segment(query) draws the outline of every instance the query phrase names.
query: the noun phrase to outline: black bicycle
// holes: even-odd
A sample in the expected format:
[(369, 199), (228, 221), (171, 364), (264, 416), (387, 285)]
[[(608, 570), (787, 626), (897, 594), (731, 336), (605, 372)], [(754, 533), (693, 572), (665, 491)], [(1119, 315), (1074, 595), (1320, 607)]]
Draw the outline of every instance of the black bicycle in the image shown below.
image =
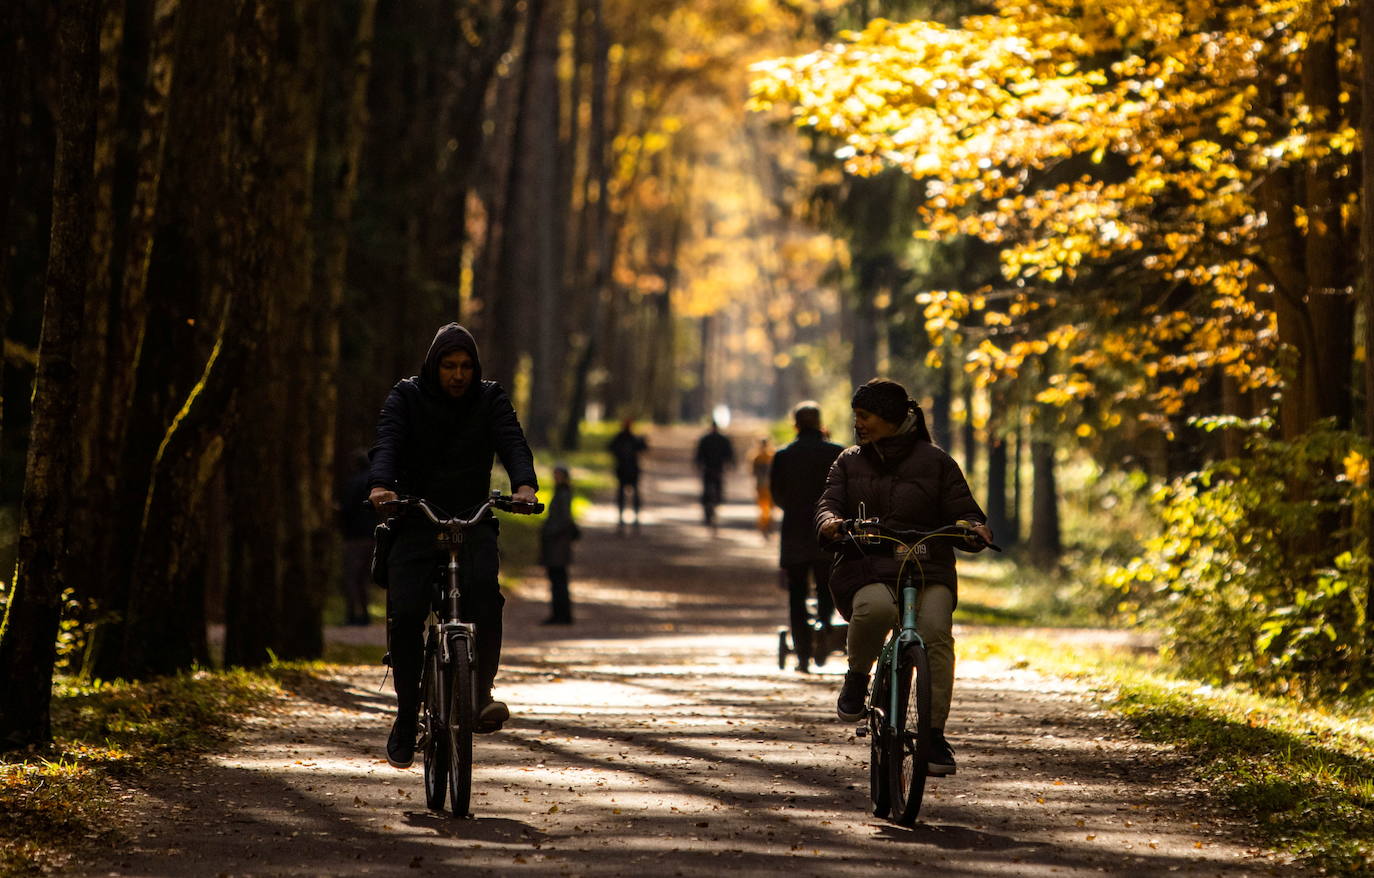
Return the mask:
[(900, 530), (884, 527), (876, 517), (843, 522), (844, 539), (862, 552), (890, 546), (894, 557), (899, 558), (899, 621), (880, 654), (866, 706), (866, 718), (855, 734), (870, 740), (870, 792), (874, 817), (888, 817), (899, 825), (910, 827), (915, 824), (923, 798), (931, 745), (931, 683), (926, 646), (916, 627), (924, 574), (921, 562), (928, 554), (927, 541), (941, 538), (956, 539), (975, 551), (985, 547), (1001, 551), (963, 522), (930, 531)]
[(544, 504), (523, 504), (496, 491), (470, 518), (449, 517), (422, 498), (402, 497), (383, 505), (418, 509), (438, 528), (437, 543), (450, 557), (426, 626), (416, 749), (422, 754), (427, 807), (441, 812), (447, 796), (454, 817), (469, 816), (473, 760), (472, 739), (476, 716), (476, 631), (474, 623), (461, 621), (461, 585), (459, 556), (465, 530), (484, 522), (494, 509), (525, 514), (542, 513)]

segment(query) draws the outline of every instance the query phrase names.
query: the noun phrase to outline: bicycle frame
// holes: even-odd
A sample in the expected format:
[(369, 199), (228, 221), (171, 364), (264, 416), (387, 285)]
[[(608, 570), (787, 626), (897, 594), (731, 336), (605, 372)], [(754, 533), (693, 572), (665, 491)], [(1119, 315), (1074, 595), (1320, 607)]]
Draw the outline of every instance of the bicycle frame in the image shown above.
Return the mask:
[(903, 577), (900, 589), (900, 602), (901, 606), (899, 627), (894, 630), (880, 654), (878, 665), (889, 675), (886, 691), (888, 701), (884, 718), (884, 726), (890, 730), (894, 729), (900, 695), (897, 683), (897, 655), (909, 645), (915, 643), (925, 648), (924, 642), (917, 630), (917, 620), (920, 592), (909, 574)]

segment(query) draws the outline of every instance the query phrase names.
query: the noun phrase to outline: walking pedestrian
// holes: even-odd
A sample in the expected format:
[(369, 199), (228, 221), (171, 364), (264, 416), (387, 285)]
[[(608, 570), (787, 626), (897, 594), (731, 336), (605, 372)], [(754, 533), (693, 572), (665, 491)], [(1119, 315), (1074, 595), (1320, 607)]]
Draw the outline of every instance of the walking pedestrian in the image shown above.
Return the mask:
[(774, 451), (769, 437), (761, 437), (751, 458), (751, 463), (756, 489), (756, 501), (759, 511), (757, 528), (765, 538), (771, 533), (772, 525), (773, 497), (770, 484), (770, 473), (774, 458)]
[(809, 672), (813, 656), (813, 624), (806, 605), (814, 583), (818, 620), (823, 634), (830, 628), (833, 608), (829, 585), (831, 557), (822, 550), (815, 536), (816, 503), (823, 490), (832, 464), (843, 448), (823, 437), (819, 404), (809, 400), (800, 403), (792, 410), (796, 439), (777, 451), (773, 459), (770, 475), (772, 496), (782, 512), (779, 564), (785, 573), (789, 597), (789, 624), (799, 672)]
[(641, 474), (640, 457), (648, 451), (647, 439), (633, 432), (634, 420), (626, 417), (622, 423), (621, 430), (609, 441), (608, 448), (613, 457), (615, 473), (618, 484), (617, 492), (618, 534), (624, 533), (627, 496), (631, 499), (634, 529), (638, 532), (640, 523), (641, 496), (639, 483)]
[(581, 537), (580, 530), (574, 520), (572, 509), (573, 493), (568, 468), (559, 464), (554, 470), (554, 488), (546, 519), (541, 529), (541, 564), (545, 567), (550, 586), (550, 615), (542, 621), (542, 625), (571, 625), (573, 621), (572, 605), (569, 584), (569, 570), (573, 557), (573, 542)]
[(727, 436), (722, 433), (717, 422), (713, 420), (709, 431), (699, 439), (694, 456), (694, 462), (700, 473), (702, 481), (702, 491), (701, 500), (703, 508), (704, 522), (714, 530), (716, 526), (716, 507), (724, 500), (723, 483), (725, 471), (735, 465), (735, 454), (733, 444)]

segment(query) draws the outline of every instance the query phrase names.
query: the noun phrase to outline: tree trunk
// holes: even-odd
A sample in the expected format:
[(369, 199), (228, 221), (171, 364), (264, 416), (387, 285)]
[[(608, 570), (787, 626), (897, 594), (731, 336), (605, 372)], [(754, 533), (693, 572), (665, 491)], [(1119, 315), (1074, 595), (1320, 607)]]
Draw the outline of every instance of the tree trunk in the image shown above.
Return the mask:
[(64, 7), (58, 24), (57, 143), (53, 196), (53, 219), (25, 487), (21, 508), (17, 570), (0, 637), (0, 748), (10, 749), (43, 744), (51, 739), (50, 703), (56, 640), (67, 573), (67, 525), (72, 505), (72, 476), (77, 450), (77, 405), (80, 377), (75, 367), (84, 305), (92, 274), (90, 247), (94, 201), (95, 102), (98, 72), (98, 4), (91, 0), (75, 0)]
[[(283, 15), (274, 54), (279, 88), (275, 89), (267, 154), (274, 159), (275, 207), (269, 205), (279, 223), (275, 230), (284, 240), (264, 265), (269, 285), (277, 290), (283, 300), (284, 332), (271, 337), (286, 368), (270, 385), (277, 392), (263, 400), (280, 435), (279, 448), (287, 454), (283, 505), (278, 513), (281, 541), (278, 550), (282, 565), (281, 594), (274, 597), (281, 613), (273, 654), (283, 659), (318, 658), (323, 654), (323, 611), (333, 559), (315, 551), (331, 521), (332, 479), (317, 482), (319, 476), (332, 470), (332, 460), (321, 462), (320, 443), (313, 414), (326, 377), (322, 375), (318, 312), (312, 286), (315, 264), (312, 218), (322, 83), (320, 61), (323, 36), (323, 0), (296, 0), (280, 7)], [(284, 409), (275, 407), (277, 399), (287, 400)]]
[(1032, 518), (1029, 539), (1029, 551), (1031, 562), (1041, 569), (1052, 569), (1058, 562), (1062, 551), (1055, 467), (1055, 451), (1053, 443), (1045, 439), (1037, 439), (1031, 442), (1031, 461), (1033, 473), (1032, 504)]
[[(1374, 149), (1369, 145), (1374, 145), (1374, 3), (1365, 1), (1359, 5), (1359, 40), (1362, 92), (1360, 125), (1364, 147), (1361, 152), (1362, 171), (1360, 201), (1362, 208), (1360, 232), (1360, 275), (1356, 282), (1364, 310), (1364, 412), (1363, 427), (1366, 440), (1374, 444)], [(1366, 568), (1364, 631), (1366, 673), (1374, 672), (1374, 569)], [(1367, 555), (1374, 555), (1374, 511), (1367, 502), (1363, 530)]]
[(516, 320), (499, 333), (496, 343), (512, 349), (500, 352), (506, 371), (492, 376), (507, 382), (514, 377), (510, 355), (528, 352), (532, 363), (529, 409), (521, 414), (532, 442), (542, 445), (551, 441), (561, 380), (557, 358), (560, 279), (560, 208), (550, 194), (562, 191), (558, 175), (559, 93), (557, 73), (562, 0), (531, 0), (529, 20), (510, 196), (515, 235), (507, 235), (503, 243), (511, 282), (508, 291), (520, 290), (527, 310), (507, 313)]
[(961, 431), (965, 475), (970, 480), (975, 479), (975, 471), (977, 463), (977, 433), (974, 418), (974, 388), (971, 376), (963, 375), (961, 393), (964, 411), (964, 420)]
[(581, 341), (573, 363), (568, 405), (565, 411), (561, 448), (576, 449), (579, 443), (580, 426), (588, 402), (588, 376), (597, 357), (613, 255), (610, 251), (610, 162), (607, 153), (610, 137), (608, 104), (610, 36), (604, 20), (601, 0), (587, 0), (583, 21), (589, 33), (590, 42), (587, 147), (577, 239), (574, 245), (576, 271), (572, 275), (582, 304)]
[[(222, 153), (216, 158), (214, 189), (221, 193), (216, 212), (217, 258), (207, 266), (213, 273), (210, 281), (225, 304), (216, 343), (198, 382), (191, 391), (161, 443), (149, 480), (124, 629), (120, 665), (130, 677), (173, 672), (204, 656), (204, 565), (200, 510), (209, 483), (233, 439), (235, 448), (243, 443), (234, 430), (235, 423), (258, 424), (269, 419), (242, 390), (257, 387), (247, 367), (261, 363), (259, 344), (264, 339), (273, 279), (263, 274), (272, 248), (284, 246), (285, 237), (277, 228), (276, 199), (293, 197), (278, 186), (269, 150), (274, 133), (268, 105), (277, 89), (274, 53), (278, 45), (278, 7), (269, 0), (241, 0), (234, 10), (230, 40), (231, 68), (235, 88), (227, 95), (227, 132)], [(270, 520), (280, 508), (255, 482), (231, 482), (231, 498), (251, 497), (256, 518)], [(236, 531), (235, 560), (253, 543)], [(276, 617), (271, 606), (259, 606), (257, 622), (272, 622)], [(284, 450), (274, 445), (267, 450), (278, 457)]]
[(1026, 457), (1025, 427), (1023, 411), (1018, 408), (1016, 417), (1015, 444), (1011, 464), (1011, 510), (1009, 518), (1010, 529), (1005, 545), (1012, 545), (1019, 542), (1024, 531), (1022, 524), (1022, 511), (1024, 507), (1023, 480), (1023, 470)]
[[(314, 471), (315, 495), (311, 500), (318, 510), (332, 510), (338, 453), (339, 378), (342, 364), (341, 327), (346, 278), (349, 231), (357, 185), (358, 169), (368, 122), (368, 89), (371, 69), (377, 0), (361, 0), (352, 19), (347, 14), (348, 6), (333, 7), (349, 35), (342, 57), (347, 63), (339, 76), (329, 78), (342, 84), (335, 113), (327, 116), (338, 124), (326, 126), (319, 162), (321, 219), (317, 247), (318, 259), (315, 287), (318, 291), (315, 319), (320, 369), (307, 372), (314, 378), (315, 389), (311, 403), (311, 434), (315, 443)], [(340, 546), (332, 514), (317, 520), (318, 530), (311, 539), (312, 555), (318, 560), (317, 573), (327, 582), (341, 581)]]
[[(1354, 301), (1349, 294), (1350, 260), (1343, 258), (1351, 243), (1345, 240), (1341, 212), (1345, 191), (1337, 175), (1345, 170), (1345, 158), (1331, 155), (1308, 160), (1305, 173), (1307, 302), (1317, 343), (1308, 353), (1312, 360), (1309, 389), (1314, 398), (1313, 414), (1319, 419), (1333, 418), (1338, 429), (1347, 429), (1351, 423)], [(1308, 42), (1303, 61), (1302, 87), (1304, 99), (1314, 112), (1319, 130), (1334, 132), (1342, 126), (1340, 97), (1341, 87), (1332, 21), (1321, 21)]]
[[(134, 398), (147, 323), (147, 285), (156, 228), (155, 218), (167, 137), (167, 115), (173, 81), (179, 0), (157, 0), (150, 12), (147, 53), (139, 67), (147, 79), (135, 92), (140, 100), (132, 131), (121, 130), (120, 137), (138, 142), (129, 159), (116, 165), (134, 181), (128, 198), (110, 199), (101, 209), (110, 211), (108, 248), (120, 251), (96, 254), (105, 264), (91, 297), (101, 304), (87, 306), (88, 332), (96, 336), (87, 354), (103, 363), (103, 381), (93, 383), (84, 417), (102, 425), (101, 431), (92, 431), (84, 468), (85, 499), (78, 520), (84, 535), (78, 549), (83, 567), (81, 593), (96, 604), (92, 639), (98, 639), (109, 615), (123, 613), (127, 588), (120, 574), (128, 572), (128, 550), (121, 545), (119, 529), (101, 524), (101, 519), (138, 513), (120, 506), (120, 483), (131, 476), (124, 465), (129, 422), (136, 412)], [(102, 97), (111, 89), (102, 81)], [(98, 174), (103, 163), (98, 157)]]
[[(106, 448), (115, 478), (114, 497), (102, 513), (99, 580), (90, 585), (99, 598), (82, 671), (101, 680), (129, 676), (121, 662), (127, 633), (129, 590), (147, 508), (149, 486), (162, 444), (205, 369), (222, 327), (228, 285), (220, 280), (224, 233), (221, 206), (230, 192), (235, 200), (242, 181), (224, 172), (229, 105), (234, 94), (233, 41), (238, 4), (151, 4), (146, 4), (144, 82), (129, 89), (141, 95), (130, 128), (138, 130), (138, 144), (123, 161), (128, 177), (118, 208), (124, 228), (116, 255), (124, 264), (114, 306), (119, 316), (111, 327), (108, 410), (120, 437)], [(202, 641), (204, 632), (187, 620), (187, 637)], [(97, 480), (91, 491), (104, 490)]]
[(1008, 458), (1006, 438), (990, 429), (990, 435), (988, 448), (987, 487), (987, 505), (988, 525), (998, 539), (1013, 542), (1013, 530), (1007, 504), (1007, 478)]

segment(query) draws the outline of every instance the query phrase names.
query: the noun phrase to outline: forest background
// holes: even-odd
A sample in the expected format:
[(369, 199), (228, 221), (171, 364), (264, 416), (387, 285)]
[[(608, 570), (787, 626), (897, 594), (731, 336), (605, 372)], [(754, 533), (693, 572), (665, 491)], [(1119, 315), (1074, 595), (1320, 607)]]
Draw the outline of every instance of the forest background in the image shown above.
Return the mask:
[[(1374, 124), (1374, 65), (1359, 49), (1374, 38), (1374, 12), (1348, 2), (901, 2), (897, 0), (415, 0), (243, 0), (205, 5), (162, 0), (7, 3), (0, 64), (0, 312), (4, 344), (0, 486), (16, 561), (0, 633), (0, 739), (15, 747), (47, 741), (52, 673), (140, 679), (211, 662), (206, 621), (224, 621), (227, 664), (320, 655), (326, 597), (338, 569), (335, 494), (395, 378), (414, 373), (435, 326), (457, 319), (477, 331), (486, 372), (511, 386), (529, 436), (542, 448), (575, 448), (586, 417), (702, 421), (717, 404), (779, 418), (796, 399), (819, 397), (838, 426), (852, 384), (886, 373), (917, 389), (937, 432), (980, 486), (995, 530), (1030, 564), (1078, 587), (1106, 617), (1159, 624), (1173, 653), (1203, 677), (1293, 693), (1356, 694), (1374, 684), (1374, 591), (1370, 587), (1371, 309), (1374, 224), (1360, 221), (1374, 175), (1359, 147)], [(1067, 468), (1096, 532), (1060, 534), (1060, 484)]]

